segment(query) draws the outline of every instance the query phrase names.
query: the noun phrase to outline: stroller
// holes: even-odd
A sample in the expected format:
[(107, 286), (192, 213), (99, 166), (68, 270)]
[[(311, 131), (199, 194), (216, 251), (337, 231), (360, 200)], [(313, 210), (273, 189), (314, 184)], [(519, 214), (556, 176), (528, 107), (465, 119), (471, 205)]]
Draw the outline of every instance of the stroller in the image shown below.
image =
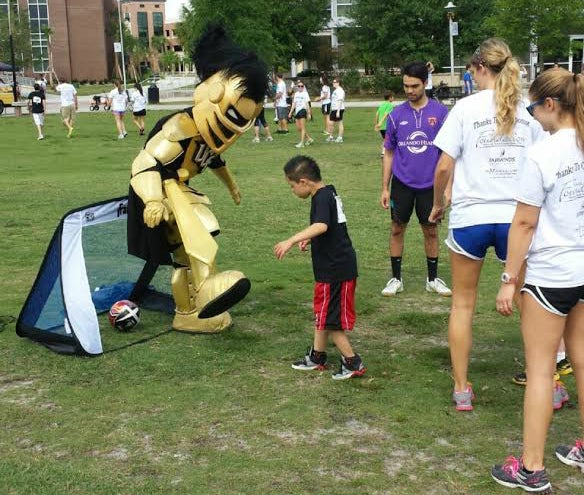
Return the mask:
[(90, 103), (89, 107), (90, 111), (98, 111), (100, 107), (100, 105), (103, 105), (103, 109), (107, 111), (111, 108), (108, 104), (108, 99), (106, 96), (100, 95), (95, 95), (90, 102)]

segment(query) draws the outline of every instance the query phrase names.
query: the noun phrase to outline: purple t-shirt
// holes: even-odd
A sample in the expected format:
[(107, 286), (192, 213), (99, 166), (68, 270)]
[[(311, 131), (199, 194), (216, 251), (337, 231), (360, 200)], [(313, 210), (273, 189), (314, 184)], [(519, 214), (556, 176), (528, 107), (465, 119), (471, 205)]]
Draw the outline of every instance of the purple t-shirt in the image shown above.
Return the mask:
[(415, 189), (426, 189), (433, 186), (435, 169), (441, 152), (433, 143), (435, 137), (442, 126), (448, 113), (447, 107), (430, 98), (427, 105), (419, 110), (413, 109), (408, 101), (395, 107), (388, 117), (386, 134), (384, 144), (385, 148), (393, 151), (392, 173), (404, 184)]

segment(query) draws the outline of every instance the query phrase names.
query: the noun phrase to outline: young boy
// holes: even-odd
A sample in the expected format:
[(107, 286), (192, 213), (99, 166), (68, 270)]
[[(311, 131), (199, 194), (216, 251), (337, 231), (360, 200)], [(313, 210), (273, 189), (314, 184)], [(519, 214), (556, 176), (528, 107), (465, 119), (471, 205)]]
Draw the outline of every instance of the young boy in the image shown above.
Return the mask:
[(388, 116), (392, 111), (394, 107), (393, 103), (394, 97), (393, 91), (389, 90), (384, 92), (384, 101), (378, 108), (376, 112), (374, 129), (380, 132), (382, 139), (382, 147), (381, 156), (383, 156), (385, 152), (385, 148), (383, 144), (385, 137)]
[(352, 330), (355, 320), (354, 297), (357, 274), (356, 254), (348, 234), (341, 199), (337, 195), (334, 186), (323, 184), (319, 167), (313, 159), (307, 156), (299, 155), (291, 159), (284, 167), (286, 178), (294, 194), (302, 199), (311, 198), (310, 226), (276, 245), (273, 250), (277, 258), (281, 260), (296, 243), (302, 251), (306, 251), (308, 243), (312, 244), (311, 252), (315, 283), (313, 304), (315, 317), (315, 328), (313, 345), (303, 359), (292, 364), (293, 368), (299, 370), (324, 370), (327, 366), (327, 347), (329, 334), (342, 355), (340, 370), (331, 377), (337, 381), (363, 375), (366, 370), (359, 355), (354, 353), (346, 333)]

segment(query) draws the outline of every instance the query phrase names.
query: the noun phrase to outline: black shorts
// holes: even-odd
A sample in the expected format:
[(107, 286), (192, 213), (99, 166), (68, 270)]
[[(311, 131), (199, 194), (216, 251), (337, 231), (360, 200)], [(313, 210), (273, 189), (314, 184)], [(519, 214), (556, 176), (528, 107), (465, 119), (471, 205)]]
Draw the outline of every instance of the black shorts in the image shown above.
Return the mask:
[(568, 288), (548, 288), (525, 284), (520, 291), (531, 295), (543, 308), (552, 313), (561, 316), (567, 316), (571, 310), (579, 303), (584, 303), (584, 286)]
[(330, 114), (330, 120), (335, 122), (342, 121), (343, 119), (344, 110), (340, 110), (338, 118), (337, 116), (337, 112), (336, 110), (332, 110)]
[(435, 225), (427, 220), (431, 212), (433, 204), (433, 187), (426, 189), (414, 189), (404, 184), (393, 175), (391, 183), (390, 198), (392, 220), (399, 224), (408, 224), (415, 205), (416, 215), (421, 225)]
[(261, 112), (260, 113), (256, 119), (254, 123), (254, 126), (259, 127), (260, 125), (264, 127), (264, 128), (267, 127), (267, 123), (266, 122), (264, 109), (262, 108)]
[(145, 116), (146, 114), (146, 110), (145, 109), (135, 112), (133, 112), (133, 115), (136, 116)]
[(327, 115), (331, 114), (330, 113), (330, 108), (331, 104), (329, 103), (325, 103), (327, 104), (322, 104), (321, 109), (322, 114)]
[(386, 129), (380, 129), (379, 131), (383, 139), (385, 139), (386, 131)]
[(307, 111), (304, 109), (300, 110), (295, 114), (295, 119), (306, 119), (307, 117)]

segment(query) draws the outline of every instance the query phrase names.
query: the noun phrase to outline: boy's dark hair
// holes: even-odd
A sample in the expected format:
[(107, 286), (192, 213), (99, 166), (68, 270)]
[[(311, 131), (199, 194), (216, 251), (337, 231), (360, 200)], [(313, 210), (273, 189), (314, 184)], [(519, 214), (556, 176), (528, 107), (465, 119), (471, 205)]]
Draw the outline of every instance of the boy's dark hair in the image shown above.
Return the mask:
[(39, 91), (41, 89), (39, 84), (37, 83), (35, 83), (34, 86), (33, 85), (35, 91)]
[(402, 74), (411, 77), (417, 78), (424, 82), (426, 82), (428, 78), (428, 69), (425, 63), (421, 62), (413, 62), (406, 65), (402, 70)]
[(284, 167), (285, 174), (288, 179), (294, 182), (298, 182), (303, 178), (314, 182), (318, 182), (322, 180), (320, 169), (316, 162), (310, 157), (303, 155), (297, 155), (289, 160)]
[(390, 90), (388, 90), (384, 92), (384, 100), (388, 100), (393, 97), (394, 97), (394, 92)]

